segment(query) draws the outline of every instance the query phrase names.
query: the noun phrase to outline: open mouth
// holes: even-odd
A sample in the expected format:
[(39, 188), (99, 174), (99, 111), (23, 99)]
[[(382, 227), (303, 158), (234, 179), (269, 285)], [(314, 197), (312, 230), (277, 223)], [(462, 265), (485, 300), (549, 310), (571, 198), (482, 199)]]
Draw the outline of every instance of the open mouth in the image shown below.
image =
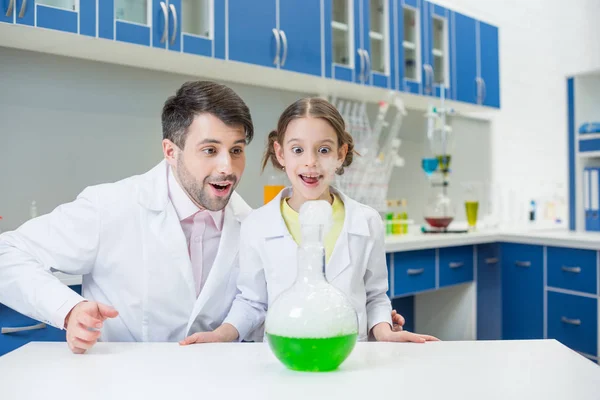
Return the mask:
[(308, 186), (314, 186), (318, 185), (319, 181), (319, 180), (323, 178), (323, 176), (317, 173), (309, 173), (305, 174), (300, 174), (299, 176), (302, 181)]
[(215, 182), (213, 183), (209, 183), (209, 185), (213, 188), (216, 195), (222, 195), (220, 196), (226, 195), (228, 194), (232, 186), (232, 182)]

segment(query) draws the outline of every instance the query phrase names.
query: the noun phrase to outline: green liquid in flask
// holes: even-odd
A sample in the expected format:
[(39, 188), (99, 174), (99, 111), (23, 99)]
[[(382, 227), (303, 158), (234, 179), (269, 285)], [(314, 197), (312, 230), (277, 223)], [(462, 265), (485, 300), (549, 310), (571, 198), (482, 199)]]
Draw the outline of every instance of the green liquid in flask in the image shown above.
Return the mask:
[(287, 367), (292, 370), (301, 371), (322, 372), (335, 370), (349, 355), (352, 351), (357, 341), (357, 334), (341, 335), (328, 338), (297, 338), (274, 335), (266, 333), (266, 337), (272, 350), (276, 357)]
[(451, 155), (438, 155), (437, 158), (440, 170), (445, 174), (449, 172), (451, 160)]

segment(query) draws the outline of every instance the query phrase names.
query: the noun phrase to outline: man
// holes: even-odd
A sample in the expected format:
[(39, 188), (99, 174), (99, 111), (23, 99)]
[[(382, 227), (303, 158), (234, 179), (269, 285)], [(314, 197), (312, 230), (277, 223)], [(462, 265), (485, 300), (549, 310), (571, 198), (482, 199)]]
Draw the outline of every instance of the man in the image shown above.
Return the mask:
[[(219, 340), (217, 330), (227, 315), (236, 293), (240, 223), (251, 209), (235, 191), (245, 167), (245, 148), (253, 138), (253, 126), (249, 109), (240, 97), (228, 87), (211, 82), (187, 82), (164, 105), (162, 119), (164, 160), (147, 173), (114, 183), (88, 187), (73, 202), (59, 206), (51, 213), (29, 221), (15, 231), (0, 235), (0, 302), (24, 314), (66, 331), (67, 344), (74, 353), (83, 353), (99, 341), (178, 341), (195, 332), (208, 332), (208, 337), (194, 339), (184, 343)], [(82, 297), (74, 292), (52, 275), (52, 270), (82, 275)]]

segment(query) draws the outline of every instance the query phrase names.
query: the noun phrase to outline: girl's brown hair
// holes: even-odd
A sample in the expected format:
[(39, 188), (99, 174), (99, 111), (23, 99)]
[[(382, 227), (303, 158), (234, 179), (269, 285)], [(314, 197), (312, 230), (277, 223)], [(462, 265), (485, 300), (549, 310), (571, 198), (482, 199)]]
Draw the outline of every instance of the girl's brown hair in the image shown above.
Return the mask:
[(345, 123), (342, 117), (336, 108), (329, 102), (321, 98), (311, 97), (298, 100), (285, 109), (278, 121), (277, 129), (270, 132), (268, 136), (268, 141), (267, 148), (263, 157), (262, 166), (263, 172), (269, 160), (276, 169), (283, 169), (277, 159), (274, 146), (275, 141), (283, 146), (285, 133), (290, 122), (295, 119), (305, 117), (321, 118), (328, 122), (331, 127), (335, 130), (338, 141), (338, 151), (344, 144), (348, 144), (348, 150), (344, 161), (341, 167), (335, 172), (339, 175), (344, 174), (344, 168), (351, 165), (355, 153), (354, 148), (353, 138), (345, 129)]

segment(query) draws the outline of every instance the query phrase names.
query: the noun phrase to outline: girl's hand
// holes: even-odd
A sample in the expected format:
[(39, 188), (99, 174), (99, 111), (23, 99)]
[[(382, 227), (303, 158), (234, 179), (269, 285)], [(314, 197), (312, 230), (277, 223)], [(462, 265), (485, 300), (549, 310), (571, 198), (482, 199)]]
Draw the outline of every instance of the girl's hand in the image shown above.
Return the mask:
[(407, 331), (393, 331), (389, 324), (384, 322), (378, 324), (372, 329), (372, 333), (374, 337), (377, 341), (386, 342), (404, 342), (423, 343), (427, 341), (439, 341), (439, 339), (435, 337), (428, 335), (418, 334)]

